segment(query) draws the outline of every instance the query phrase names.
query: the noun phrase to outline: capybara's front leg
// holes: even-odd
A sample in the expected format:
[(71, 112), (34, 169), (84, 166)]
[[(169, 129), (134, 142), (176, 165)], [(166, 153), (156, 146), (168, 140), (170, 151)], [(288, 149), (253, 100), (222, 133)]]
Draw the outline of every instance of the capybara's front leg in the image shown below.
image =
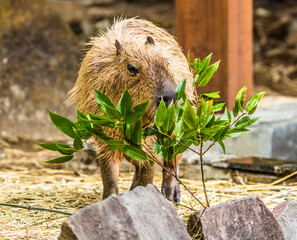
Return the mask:
[(155, 171), (155, 167), (153, 163), (152, 165), (147, 161), (143, 162), (142, 161), (139, 170), (139, 176), (137, 184), (137, 186), (147, 186), (149, 184), (153, 184), (154, 175)]
[(103, 185), (103, 200), (112, 194), (118, 194), (118, 180), (119, 172), (120, 160), (116, 159), (111, 159), (103, 157), (104, 158), (99, 159), (99, 161), (101, 173)]
[(132, 184), (130, 188), (130, 190), (135, 189), (133, 188), (137, 187), (139, 176), (139, 166), (135, 166), (135, 170)]
[(146, 161), (142, 162), (134, 160), (128, 157), (125, 157), (127, 160), (135, 166), (135, 171), (133, 181), (130, 190), (138, 186), (146, 186), (149, 184), (153, 184), (153, 180), (155, 171), (155, 166)]
[[(179, 183), (176, 178), (169, 173), (165, 170), (163, 168), (163, 174), (162, 189), (162, 193), (167, 197), (178, 203), (179, 203), (180, 199), (180, 192)], [(179, 169), (178, 167), (181, 160), (182, 155), (180, 154), (176, 156), (176, 158), (168, 162), (164, 162), (164, 165), (168, 171), (172, 173), (174, 175), (178, 175)]]

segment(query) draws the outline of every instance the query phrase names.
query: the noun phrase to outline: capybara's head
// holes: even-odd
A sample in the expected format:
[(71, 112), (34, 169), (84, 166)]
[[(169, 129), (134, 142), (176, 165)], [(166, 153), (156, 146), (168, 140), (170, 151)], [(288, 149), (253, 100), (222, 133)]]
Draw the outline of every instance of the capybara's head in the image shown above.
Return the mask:
[(174, 82), (173, 77), (168, 68), (169, 61), (162, 56), (164, 55), (159, 54), (159, 50), (155, 45), (154, 39), (148, 36), (143, 42), (139, 43), (115, 40), (112, 44), (108, 41), (97, 43), (95, 38), (91, 47), (83, 61), (76, 85), (71, 92), (72, 97), (77, 102), (78, 108), (84, 111), (88, 111), (98, 113), (99, 109), (96, 103), (93, 87), (109, 96), (116, 105), (119, 100), (126, 86), (131, 95), (134, 105), (150, 100), (148, 107), (143, 119), (145, 124), (152, 121), (158, 106), (162, 98), (168, 106), (174, 100), (176, 84)]

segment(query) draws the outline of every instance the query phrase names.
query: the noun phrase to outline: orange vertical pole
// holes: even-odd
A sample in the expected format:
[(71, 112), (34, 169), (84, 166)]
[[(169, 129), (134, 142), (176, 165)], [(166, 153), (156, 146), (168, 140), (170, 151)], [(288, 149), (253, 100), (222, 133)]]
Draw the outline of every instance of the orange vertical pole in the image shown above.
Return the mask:
[(229, 107), (233, 107), (235, 96), (239, 89), (245, 85), (248, 87), (248, 97), (252, 96), (253, 86), (252, 55), (252, 0), (176, 0), (175, 12), (176, 34), (178, 40), (186, 53), (190, 49), (192, 59), (198, 57), (202, 59), (206, 57), (209, 53), (213, 52), (212, 61), (222, 60), (218, 71), (215, 75), (210, 84), (198, 90), (200, 92), (220, 91), (222, 97), (226, 102)]

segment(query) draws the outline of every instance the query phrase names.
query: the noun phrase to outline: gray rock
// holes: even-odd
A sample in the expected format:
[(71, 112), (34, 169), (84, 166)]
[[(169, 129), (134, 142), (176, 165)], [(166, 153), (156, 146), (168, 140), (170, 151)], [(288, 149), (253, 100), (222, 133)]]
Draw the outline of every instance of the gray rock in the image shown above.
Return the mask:
[(58, 240), (67, 240), (71, 239), (86, 240), (124, 240), (129, 239), (133, 240), (140, 239), (131, 217), (121, 198), (118, 196), (114, 195), (101, 202), (96, 203), (85, 207), (69, 218), (68, 221), (63, 223), (62, 228), (61, 234)]
[(107, 239), (132, 240), (136, 239), (147, 240), (178, 240), (182, 239), (184, 240), (191, 239), (186, 230), (184, 223), (178, 214), (174, 206), (168, 201), (164, 197), (155, 186), (151, 185), (145, 187), (138, 187), (120, 196), (113, 195), (102, 201), (85, 207), (70, 217), (63, 223), (61, 233), (59, 240), (67, 240), (71, 239), (80, 240)]
[(155, 186), (151, 185), (146, 186), (148, 187), (138, 187), (131, 191), (125, 193), (121, 195), (121, 197), (130, 214), (141, 239), (146, 240), (168, 240), (166, 239), (175, 240), (182, 240), (191, 239), (186, 230), (183, 220), (179, 216), (177, 212), (175, 206), (166, 199), (164, 197)]
[(12, 136), (33, 139), (62, 140), (65, 139), (64, 134), (60, 134), (49, 118), (46, 108), (51, 110), (60, 114), (66, 115), (66, 107), (64, 104), (68, 92), (74, 84), (79, 68), (81, 56), (79, 43), (67, 25), (51, 7), (42, 0), (21, 0), (17, 1), (5, 0), (1, 0), (0, 37), (0, 120), (0, 136), (6, 138)]
[(273, 240), (271, 239), (280, 240), (285, 240), (285, 238), (280, 225), (274, 216), (259, 198), (255, 197), (249, 197), (229, 202), (212, 207), (207, 208), (204, 210), (199, 210), (191, 214), (189, 219), (187, 228), (191, 235), (201, 236), (202, 232), (205, 240)]
[(283, 230), (286, 240), (296, 240), (297, 238), (297, 202), (295, 201), (286, 201), (274, 207), (273, 212), (272, 212), (279, 222)]

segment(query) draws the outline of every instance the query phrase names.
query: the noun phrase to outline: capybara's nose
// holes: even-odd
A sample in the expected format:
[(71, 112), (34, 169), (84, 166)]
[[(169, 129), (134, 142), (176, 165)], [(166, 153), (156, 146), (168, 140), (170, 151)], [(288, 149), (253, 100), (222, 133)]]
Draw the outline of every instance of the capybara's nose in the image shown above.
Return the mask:
[(164, 101), (166, 106), (168, 107), (171, 103), (172, 101), (175, 102), (175, 92), (173, 92), (169, 94), (166, 94), (157, 98), (157, 105), (158, 107), (163, 97), (163, 101)]

